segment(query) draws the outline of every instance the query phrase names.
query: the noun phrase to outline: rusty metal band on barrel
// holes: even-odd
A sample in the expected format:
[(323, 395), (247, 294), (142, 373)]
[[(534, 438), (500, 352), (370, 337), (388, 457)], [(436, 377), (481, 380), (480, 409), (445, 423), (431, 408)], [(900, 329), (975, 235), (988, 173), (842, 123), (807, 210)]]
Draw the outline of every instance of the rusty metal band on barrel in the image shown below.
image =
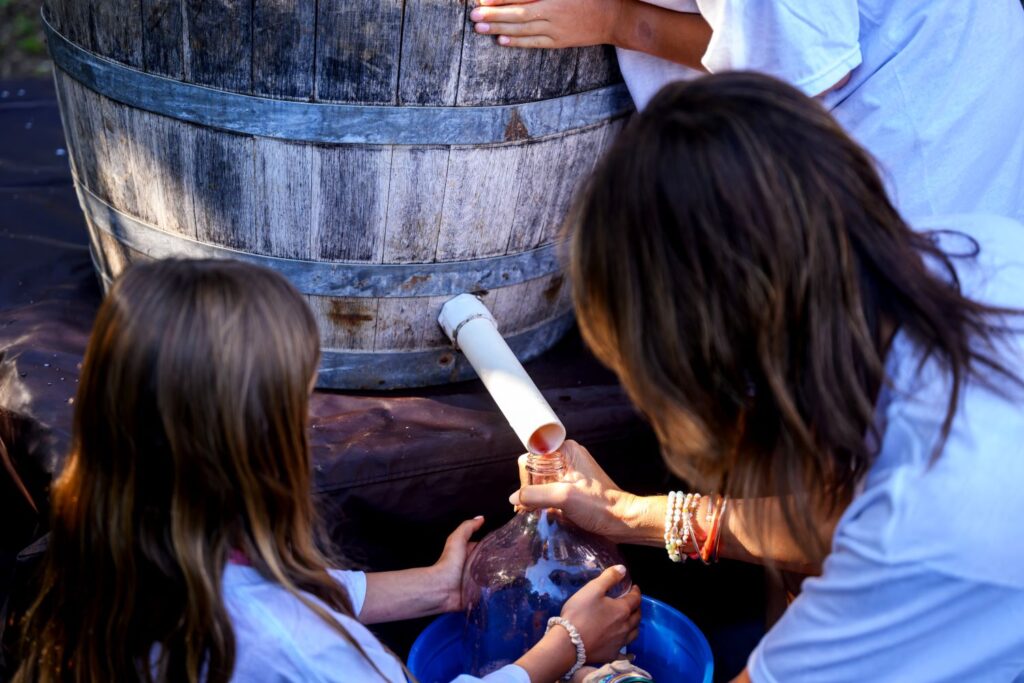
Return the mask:
[[(464, 355), (455, 353), (451, 348), (399, 351), (349, 351), (326, 348), (322, 350), (317, 383), (318, 388), (373, 389), (395, 389), (461, 381), (474, 378), (475, 372)], [(575, 321), (573, 312), (569, 311), (544, 321), (528, 329), (505, 338), (516, 357), (525, 362), (536, 357), (549, 348), (571, 328)], [(100, 275), (106, 289), (112, 285), (113, 279), (96, 257), (95, 249), (90, 245), (90, 253), (95, 269)]]
[(94, 229), (103, 231), (128, 248), (155, 259), (172, 257), (195, 258), (233, 258), (269, 268), (285, 276), (302, 293), (323, 296), (346, 297), (411, 297), (450, 296), (508, 286), (556, 273), (560, 268), (557, 243), (514, 254), (459, 261), (426, 263), (388, 264), (314, 261), (260, 255), (197, 241), (181, 235), (163, 231), (115, 208), (96, 195), (76, 177), (75, 184), (82, 208)]
[(63, 36), (48, 22), (44, 11), (43, 22), (53, 60), (60, 69), (92, 91), (129, 106), (176, 119), (232, 132), (292, 141), (322, 143), (382, 145), (482, 145), (541, 138), (600, 124), (633, 111), (632, 101), (624, 83), (566, 96), (518, 104), (490, 106), (386, 106), (290, 101), (235, 93), (180, 81), (135, 69), (83, 49)]

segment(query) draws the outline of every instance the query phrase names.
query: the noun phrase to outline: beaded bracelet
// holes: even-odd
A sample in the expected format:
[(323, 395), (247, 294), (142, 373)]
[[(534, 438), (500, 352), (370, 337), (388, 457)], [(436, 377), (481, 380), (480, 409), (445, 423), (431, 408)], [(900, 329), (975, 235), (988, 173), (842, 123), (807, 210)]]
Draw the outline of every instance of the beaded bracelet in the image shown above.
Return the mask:
[(576, 661), (572, 668), (564, 675), (563, 680), (569, 681), (586, 663), (587, 659), (585, 647), (581, 636), (576, 628), (569, 620), (559, 616), (555, 616), (548, 619), (545, 635), (554, 626), (560, 626), (566, 630), (569, 635), (570, 639), (576, 650)]
[[(688, 556), (691, 560), (699, 557), (700, 546), (693, 523), (693, 514), (698, 509), (701, 498), (699, 494), (673, 491), (669, 493), (666, 509), (664, 538), (666, 551), (673, 562), (683, 562)], [(683, 554), (683, 548), (692, 543), (693, 551)]]

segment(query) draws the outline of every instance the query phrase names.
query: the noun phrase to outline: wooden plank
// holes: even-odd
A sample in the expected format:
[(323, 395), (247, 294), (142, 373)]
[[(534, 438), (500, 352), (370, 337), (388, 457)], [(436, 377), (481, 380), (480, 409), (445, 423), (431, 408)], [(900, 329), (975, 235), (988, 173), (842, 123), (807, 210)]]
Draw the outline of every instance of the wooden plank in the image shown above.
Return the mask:
[(252, 93), (283, 99), (309, 100), (313, 97), (313, 72), (316, 31), (316, 0), (293, 0), (285, 3), (280, 0), (253, 0), (253, 18)]
[(60, 15), (60, 26), (62, 34), (72, 42), (88, 49), (92, 49), (89, 27), (90, 23), (90, 0), (62, 0)]
[(314, 179), (313, 192), (314, 257), (335, 261), (380, 262), (382, 258), (384, 233), (387, 216), (391, 155), (391, 147), (314, 147), (313, 158)]
[(440, 308), (450, 297), (418, 297), (380, 299), (378, 310), (378, 320), (374, 348), (379, 351), (412, 350), (443, 347), (450, 344), (437, 322)]
[(465, 8), (462, 3), (445, 0), (406, 0), (401, 49), (401, 63), (398, 100), (400, 104), (450, 106), (456, 102), (463, 37), (467, 25), (464, 19)]
[(54, 75), (55, 90), (59, 107), (66, 146), (72, 171), (79, 178), (84, 178), (91, 173), (90, 167), (94, 167), (96, 160), (88, 158), (88, 151), (80, 148), (78, 135), (77, 110), (77, 103), (71, 89), (73, 81), (63, 70), (55, 66), (53, 71)]
[(101, 183), (106, 189), (108, 200), (113, 207), (133, 216), (145, 219), (140, 208), (140, 203), (136, 186), (137, 178), (133, 161), (134, 154), (132, 147), (128, 108), (118, 103), (104, 97), (93, 95), (94, 110), (102, 122), (105, 141), (105, 150), (104, 161), (99, 167)]
[(258, 237), (257, 253), (297, 259), (310, 259), (312, 236), (312, 150), (310, 146), (284, 142), (263, 138), (255, 138), (256, 230)]
[(614, 47), (605, 45), (580, 48), (572, 92), (581, 92), (610, 85), (623, 81), (614, 51)]
[(524, 145), (520, 170), (521, 182), (511, 236), (508, 246), (508, 254), (535, 248), (554, 241), (559, 233), (576, 191), (589, 174), (600, 153), (605, 137), (605, 126), (598, 126), (580, 132)]
[(97, 0), (91, 3), (91, 18), (90, 25), (91, 37), (90, 44), (93, 51), (104, 56), (135, 67), (142, 67), (142, 9), (141, 0)]
[(475, 3), (466, 3), (465, 12), (466, 27), (463, 44), (457, 100), (457, 105), (470, 106), (524, 102), (570, 94), (572, 90), (577, 60), (577, 49), (545, 50), (516, 49), (499, 46), (495, 37), (475, 34), (468, 16)]
[(69, 142), (73, 148), (72, 154), (76, 161), (75, 169), (81, 182), (101, 198), (110, 202), (111, 194), (103, 168), (106, 163), (106, 138), (103, 124), (98, 111), (99, 96), (89, 91), (72, 78), (62, 74), (62, 79), (66, 103), (65, 115), (73, 132)]
[(507, 335), (518, 333), (553, 317), (560, 313), (563, 306), (564, 294), (569, 288), (567, 278), (560, 273), (550, 275), (496, 290), (496, 295), (492, 311), (499, 324), (502, 334)]
[(250, 0), (184, 0), (184, 76), (186, 81), (234, 91), (249, 93), (252, 81), (252, 4)]
[(440, 229), (449, 158), (449, 148), (405, 147), (395, 147), (392, 158), (388, 207), (383, 254), (383, 263), (412, 263), (433, 261), (437, 246), (438, 234)]
[(129, 121), (132, 132), (132, 150), (134, 169), (138, 177), (137, 185), (140, 208), (154, 225), (160, 229), (194, 239), (197, 237), (193, 196), (196, 194), (193, 157), (196, 146), (196, 127), (171, 119), (133, 108)]
[(482, 147), (453, 147), (451, 151), (441, 223), (436, 254), (436, 261), (461, 260), (495, 255), (505, 253), (513, 221), (519, 187), (520, 176), (518, 171), (522, 145), (505, 145)]
[(138, 109), (126, 108), (125, 115), (131, 164), (130, 171), (133, 175), (136, 205), (133, 215), (144, 221), (162, 229), (194, 237), (194, 221), (189, 219), (187, 232), (180, 227), (179, 213), (190, 219), (194, 217), (190, 195), (181, 194), (181, 198), (176, 201), (169, 198), (164, 190), (168, 183), (184, 184), (191, 175), (185, 172), (180, 160), (182, 155), (179, 142), (175, 149), (167, 149), (166, 134), (162, 129), (163, 118)]
[(320, 330), (322, 348), (327, 349), (358, 350), (372, 351), (377, 321), (377, 300), (372, 298), (355, 299), (337, 298), (314, 296), (307, 296), (309, 303)]
[(196, 128), (192, 158), (192, 174), (195, 183), (193, 197), (197, 238), (201, 241), (246, 251), (254, 251), (259, 241), (255, 228), (255, 188), (252, 138), (201, 128)]
[[(374, 349), (378, 351), (419, 350), (438, 348), (448, 348), (452, 345), (437, 323), (441, 308), (451, 297), (437, 297), (391, 298), (379, 300), (377, 325)], [(480, 293), (484, 304), (493, 310), (498, 290)]]
[(67, 11), (66, 0), (44, 0), (43, 5), (46, 19), (57, 31), (63, 35), (67, 36), (67, 24), (66, 13)]
[(317, 100), (374, 104), (396, 104), (397, 94), (402, 20), (402, 0), (320, 0), (318, 5), (315, 96)]
[(183, 21), (181, 0), (142, 0), (143, 40), (143, 67), (146, 71), (163, 75), (180, 80), (184, 78), (183, 50)]

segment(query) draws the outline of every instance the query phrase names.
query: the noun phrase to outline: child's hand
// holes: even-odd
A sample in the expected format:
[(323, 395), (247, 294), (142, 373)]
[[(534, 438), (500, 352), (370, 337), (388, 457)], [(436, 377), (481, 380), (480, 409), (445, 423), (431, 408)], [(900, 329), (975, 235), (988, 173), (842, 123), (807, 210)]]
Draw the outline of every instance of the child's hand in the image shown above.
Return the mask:
[(563, 607), (561, 615), (575, 626), (583, 641), (587, 654), (588, 662), (603, 663), (616, 659), (623, 647), (633, 641), (637, 637), (640, 618), (641, 595), (638, 587), (634, 585), (629, 592), (617, 598), (608, 597), (607, 593), (623, 579), (625, 568), (620, 566), (607, 569), (599, 576), (587, 584), (569, 599)]
[(480, 529), (484, 521), (482, 515), (464, 522), (447, 538), (441, 557), (431, 570), (445, 596), (442, 611), (447, 612), (459, 611), (463, 610), (461, 585), (463, 569), (467, 558), (472, 549), (476, 544), (469, 541), (473, 534)]
[(497, 35), (499, 44), (504, 46), (530, 48), (557, 48), (585, 46), (614, 43), (613, 36), (619, 14), (626, 0), (478, 0), (481, 6), (475, 8), (470, 15), (477, 33)]

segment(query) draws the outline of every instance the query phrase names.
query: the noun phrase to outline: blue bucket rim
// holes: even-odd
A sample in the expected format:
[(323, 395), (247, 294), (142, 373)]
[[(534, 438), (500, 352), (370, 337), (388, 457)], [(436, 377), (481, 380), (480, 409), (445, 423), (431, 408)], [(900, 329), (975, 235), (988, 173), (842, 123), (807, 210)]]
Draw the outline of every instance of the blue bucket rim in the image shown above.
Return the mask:
[[(696, 636), (693, 641), (706, 662), (704, 670), (703, 683), (712, 683), (714, 668), (713, 655), (708, 642), (704, 634), (688, 616), (673, 606), (659, 599), (644, 595), (641, 602), (674, 611), (683, 621), (690, 634)], [(446, 621), (457, 619), (462, 616), (461, 613), (447, 613), (437, 617), (418, 635), (410, 650), (408, 658), (408, 668), (412, 671), (416, 670), (415, 664), (419, 659), (428, 656), (423, 651), (434, 632), (443, 629)]]

